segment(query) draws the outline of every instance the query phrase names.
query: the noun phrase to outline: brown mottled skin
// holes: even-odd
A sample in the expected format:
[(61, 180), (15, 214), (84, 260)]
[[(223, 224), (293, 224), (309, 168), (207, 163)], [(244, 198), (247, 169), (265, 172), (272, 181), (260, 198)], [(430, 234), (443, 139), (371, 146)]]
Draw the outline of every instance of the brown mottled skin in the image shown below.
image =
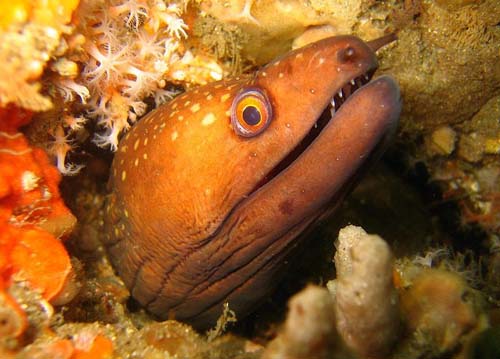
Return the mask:
[[(377, 64), (374, 49), (389, 41), (366, 43), (353, 36), (342, 36), (323, 40), (285, 55), (251, 76), (217, 82), (187, 92), (142, 118), (123, 139), (113, 162), (110, 184), (112, 190), (107, 207), (105, 244), (113, 264), (136, 300), (161, 319), (174, 318), (188, 322), (199, 328), (213, 326), (226, 301), (240, 319), (275, 286), (286, 257), (296, 245), (300, 233), (337, 204), (370, 154), (395, 131), (401, 107), (398, 86), (388, 77), (382, 77), (358, 89), (338, 110), (335, 115), (307, 147), (299, 146), (336, 93), (352, 79), (375, 70)], [(272, 112), (270, 125), (256, 137), (242, 137), (235, 132), (230, 117), (233, 98), (248, 86), (262, 90), (270, 101)], [(290, 153), (297, 157), (284, 168), (276, 166)]]

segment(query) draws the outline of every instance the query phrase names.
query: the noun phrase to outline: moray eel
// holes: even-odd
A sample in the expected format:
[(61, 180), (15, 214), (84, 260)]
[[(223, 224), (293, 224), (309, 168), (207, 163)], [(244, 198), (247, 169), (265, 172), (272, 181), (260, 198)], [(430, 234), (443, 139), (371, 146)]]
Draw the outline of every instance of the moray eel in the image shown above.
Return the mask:
[(393, 39), (387, 37), (367, 43), (353, 36), (342, 36), (325, 39), (289, 53), (249, 76), (220, 81), (188, 91), (143, 117), (121, 141), (113, 162), (109, 184), (111, 189), (106, 210), (104, 243), (114, 266), (135, 299), (148, 311), (161, 319), (173, 318), (187, 322), (201, 329), (215, 324), (226, 301), (241, 319), (276, 285), (288, 256), (303, 236), (298, 235), (336, 207), (366, 163), (371, 161), (396, 128), (401, 108), (398, 86), (390, 77), (384, 76), (369, 82), (378, 65), (374, 50)]

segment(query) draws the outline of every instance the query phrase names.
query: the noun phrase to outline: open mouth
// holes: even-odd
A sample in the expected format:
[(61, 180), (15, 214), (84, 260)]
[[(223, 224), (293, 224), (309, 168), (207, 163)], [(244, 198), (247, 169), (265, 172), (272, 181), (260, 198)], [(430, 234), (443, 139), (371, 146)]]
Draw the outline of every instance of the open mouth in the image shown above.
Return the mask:
[(318, 136), (327, 125), (334, 117), (336, 113), (352, 94), (365, 85), (370, 81), (376, 69), (371, 69), (365, 73), (352, 79), (346, 83), (334, 94), (329, 103), (310, 130), (302, 140), (275, 166), (259, 181), (249, 194), (250, 195), (262, 187), (290, 165), (301, 155)]

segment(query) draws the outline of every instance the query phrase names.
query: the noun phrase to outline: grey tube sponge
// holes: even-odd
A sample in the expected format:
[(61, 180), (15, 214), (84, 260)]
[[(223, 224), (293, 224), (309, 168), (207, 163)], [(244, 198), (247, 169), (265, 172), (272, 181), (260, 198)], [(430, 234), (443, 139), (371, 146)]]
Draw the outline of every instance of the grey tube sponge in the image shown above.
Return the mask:
[(289, 308), (287, 318), (279, 334), (269, 345), (263, 354), (262, 359), (308, 359), (312, 358), (319, 359), (350, 358), (342, 345), (342, 340), (338, 335), (335, 328), (334, 305), (333, 300), (329, 292), (324, 288), (312, 285), (311, 284), (291, 298), (288, 304)]
[(362, 228), (354, 226), (348, 226), (340, 230), (336, 246), (335, 263), (337, 274), (334, 293), (336, 298), (335, 308), (338, 332), (343, 338), (348, 347), (362, 357), (367, 358), (381, 358), (386, 356), (390, 351), (397, 338), (400, 322), (398, 296), (392, 280), (393, 264), (393, 256), (387, 243), (379, 236), (367, 234)]

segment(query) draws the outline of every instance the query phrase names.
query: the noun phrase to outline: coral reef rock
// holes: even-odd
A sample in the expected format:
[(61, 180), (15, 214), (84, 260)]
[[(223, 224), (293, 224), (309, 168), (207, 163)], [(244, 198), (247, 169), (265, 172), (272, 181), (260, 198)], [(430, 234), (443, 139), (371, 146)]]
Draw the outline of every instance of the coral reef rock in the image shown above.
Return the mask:
[(414, 278), (412, 285), (408, 290), (403, 292), (401, 296), (401, 303), (407, 325), (413, 334), (410, 347), (417, 348), (422, 352), (429, 352), (437, 356), (456, 348), (470, 339), (471, 335), (484, 327), (486, 323), (480, 307), (480, 298), (457, 273), (436, 269), (426, 269)]

